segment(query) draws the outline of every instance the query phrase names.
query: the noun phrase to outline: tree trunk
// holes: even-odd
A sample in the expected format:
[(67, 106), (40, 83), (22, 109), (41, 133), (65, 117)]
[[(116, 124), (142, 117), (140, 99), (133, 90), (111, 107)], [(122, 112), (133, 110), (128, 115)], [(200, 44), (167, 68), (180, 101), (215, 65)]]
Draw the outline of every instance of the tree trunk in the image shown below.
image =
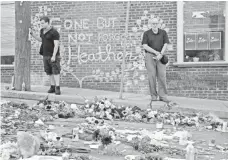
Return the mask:
[(30, 1), (15, 1), (15, 24), (16, 28), (15, 35), (15, 65), (14, 69), (15, 79), (15, 86), (14, 86), (16, 90), (21, 91), (23, 82), (25, 83), (25, 90), (28, 91), (31, 89), (30, 82), (30, 69), (31, 49), (31, 44), (29, 40), (29, 29), (31, 25), (31, 16)]

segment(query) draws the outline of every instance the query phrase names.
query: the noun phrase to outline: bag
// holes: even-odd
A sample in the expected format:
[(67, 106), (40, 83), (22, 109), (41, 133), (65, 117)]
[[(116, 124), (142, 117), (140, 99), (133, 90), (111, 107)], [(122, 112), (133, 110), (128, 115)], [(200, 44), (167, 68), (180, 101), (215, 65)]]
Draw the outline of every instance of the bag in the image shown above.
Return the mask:
[(168, 56), (164, 55), (163, 56), (160, 60), (162, 64), (166, 65), (168, 62)]

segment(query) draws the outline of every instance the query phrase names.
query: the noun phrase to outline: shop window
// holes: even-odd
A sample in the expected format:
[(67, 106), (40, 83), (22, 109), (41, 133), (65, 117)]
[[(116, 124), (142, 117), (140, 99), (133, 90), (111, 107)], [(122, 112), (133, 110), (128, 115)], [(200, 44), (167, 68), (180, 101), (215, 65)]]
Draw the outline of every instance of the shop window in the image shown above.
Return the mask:
[(15, 6), (14, 2), (11, 2), (5, 1), (1, 3), (1, 65), (5, 65), (9, 66), (10, 65), (14, 65), (15, 46)]
[(184, 62), (197, 62), (220, 61), (224, 61), (225, 51), (225, 12), (225, 2), (218, 2), (214, 1), (208, 2), (204, 2), (188, 1), (184, 3), (184, 28), (183, 26), (184, 34)]
[(228, 40), (228, 2), (224, 1), (187, 1), (183, 2), (179, 1), (177, 3), (177, 62), (173, 65), (205, 65), (203, 64), (210, 65), (228, 65), (228, 47), (226, 44)]

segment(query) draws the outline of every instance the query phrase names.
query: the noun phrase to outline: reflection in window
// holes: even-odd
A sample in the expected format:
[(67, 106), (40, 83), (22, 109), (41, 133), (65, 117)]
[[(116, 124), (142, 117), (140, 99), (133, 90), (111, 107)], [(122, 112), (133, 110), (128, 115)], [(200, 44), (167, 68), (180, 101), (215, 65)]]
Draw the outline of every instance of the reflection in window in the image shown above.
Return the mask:
[(1, 56), (1, 64), (4, 65), (13, 65), (14, 63), (14, 56)]
[(225, 29), (225, 2), (215, 2), (211, 1), (203, 2), (189, 1), (184, 3), (184, 58), (184, 62), (192, 62), (215, 61), (224, 61)]
[(14, 60), (15, 50), (15, 6), (14, 2), (6, 1), (2, 1), (1, 4), (1, 64), (4, 65), (12, 65)]

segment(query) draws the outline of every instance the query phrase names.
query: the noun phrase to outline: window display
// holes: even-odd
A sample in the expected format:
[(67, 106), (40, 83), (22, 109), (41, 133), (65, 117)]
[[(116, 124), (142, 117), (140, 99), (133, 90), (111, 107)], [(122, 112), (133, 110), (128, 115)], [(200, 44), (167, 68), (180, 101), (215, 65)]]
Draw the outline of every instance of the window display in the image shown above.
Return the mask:
[(224, 61), (225, 51), (224, 47), (225, 47), (225, 2), (214, 1), (200, 2), (192, 1), (188, 1), (184, 3), (184, 58), (184, 62), (196, 62), (219, 61)]

